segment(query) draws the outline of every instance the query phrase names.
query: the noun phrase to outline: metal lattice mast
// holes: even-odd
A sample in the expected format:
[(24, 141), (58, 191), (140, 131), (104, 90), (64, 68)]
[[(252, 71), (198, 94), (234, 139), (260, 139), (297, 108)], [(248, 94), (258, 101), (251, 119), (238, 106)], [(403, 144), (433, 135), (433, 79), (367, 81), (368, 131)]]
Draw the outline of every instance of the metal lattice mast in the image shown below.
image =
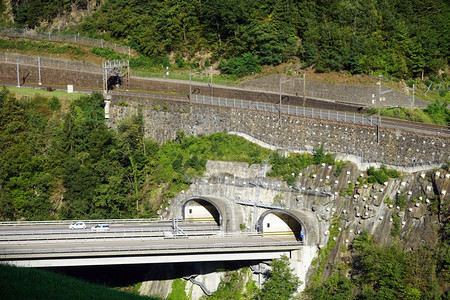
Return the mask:
[(126, 81), (126, 89), (129, 90), (130, 88), (130, 71), (129, 60), (114, 60), (112, 61), (106, 61), (102, 63), (103, 83), (103, 90), (104, 94), (108, 94), (108, 90), (112, 89), (115, 84), (118, 89), (122, 82), (123, 77)]

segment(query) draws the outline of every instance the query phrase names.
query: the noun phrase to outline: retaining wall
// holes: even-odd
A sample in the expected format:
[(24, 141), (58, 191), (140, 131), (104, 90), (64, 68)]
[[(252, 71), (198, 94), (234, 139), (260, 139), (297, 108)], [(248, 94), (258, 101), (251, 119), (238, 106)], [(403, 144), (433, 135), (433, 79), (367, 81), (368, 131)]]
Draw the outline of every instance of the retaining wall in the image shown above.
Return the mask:
[(274, 113), (205, 105), (194, 105), (190, 108), (188, 103), (181, 103), (165, 101), (135, 99), (118, 96), (113, 96), (110, 107), (108, 125), (114, 128), (123, 120), (142, 111), (145, 124), (145, 135), (161, 143), (165, 141), (175, 139), (177, 131), (182, 130), (188, 135), (198, 136), (211, 134), (215, 132), (240, 132), (280, 149), (311, 152), (323, 143), (326, 151), (338, 154), (353, 155), (361, 158), (362, 162), (382, 163), (394, 166), (405, 167), (440, 164), (446, 163), (449, 159), (449, 139), (412, 132), (381, 128), (379, 132), (379, 141), (376, 127), (283, 115), (279, 126), (278, 114)]
[[(98, 73), (81, 71), (69, 69), (61, 69), (42, 67), (41, 65), (41, 82), (43, 87), (73, 85), (76, 89), (85, 88), (102, 89), (102, 74)], [(39, 72), (37, 66), (21, 64), (19, 66), (19, 86), (31, 84), (36, 85), (39, 83)], [(12, 84), (17, 85), (17, 63), (8, 63), (2, 62), (0, 65), (0, 83), (5, 84)]]
[[(245, 88), (231, 88), (223, 86), (218, 86), (192, 81), (190, 86), (189, 82), (166, 79), (131, 77), (129, 86), (125, 81), (120, 88), (124, 90), (128, 85), (130, 90), (162, 91), (168, 93), (176, 93), (189, 96), (190, 91), (194, 94), (227, 98), (241, 99), (278, 104), (280, 100), (279, 86), (277, 77), (270, 77), (264, 80), (264, 84), (258, 81), (253, 84), (241, 85)], [(372, 94), (376, 94), (375, 87), (363, 87), (339, 85), (333, 85), (315, 82), (307, 82), (306, 97), (305, 101), (295, 85), (298, 81), (292, 81), (283, 85), (282, 102), (284, 104), (312, 107), (316, 108), (352, 112), (361, 112), (372, 106)], [(99, 90), (103, 89), (101, 67), (86, 63), (49, 59), (41, 59), (41, 81), (43, 86), (58, 86), (73, 85), (75, 89), (95, 89)], [(17, 69), (16, 58), (19, 58), (19, 85), (38, 84), (39, 79), (37, 58), (23, 55), (3, 54), (0, 58), (0, 83), (12, 84), (17, 85)], [(393, 92), (387, 97), (388, 101), (382, 102), (383, 106), (410, 106), (407, 95), (397, 92)], [(416, 106), (426, 106), (426, 103), (422, 105), (418, 99)]]

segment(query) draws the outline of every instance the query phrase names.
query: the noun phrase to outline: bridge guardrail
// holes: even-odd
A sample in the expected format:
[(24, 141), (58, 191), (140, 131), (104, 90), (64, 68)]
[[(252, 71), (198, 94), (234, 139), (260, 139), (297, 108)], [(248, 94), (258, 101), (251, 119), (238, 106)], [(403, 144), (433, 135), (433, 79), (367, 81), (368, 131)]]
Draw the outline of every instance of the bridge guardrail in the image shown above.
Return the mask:
[[(35, 236), (39, 237), (48, 236), (61, 236), (65, 235), (69, 236), (82, 235), (90, 235), (109, 234), (109, 235), (116, 234), (141, 234), (141, 236), (146, 233), (162, 233), (172, 229), (171, 225), (167, 223), (166, 227), (145, 228), (137, 229), (130, 229), (126, 228), (120, 229), (112, 229), (107, 232), (97, 233), (99, 232), (93, 232), (87, 229), (85, 230), (49, 231), (41, 232), (37, 231), (19, 232), (15, 232), (11, 231), (3, 232), (0, 231), (0, 237), (13, 237), (29, 236), (33, 237)], [(181, 227), (179, 228), (185, 232), (194, 232), (219, 231), (221, 228), (218, 226), (201, 226), (199, 227)], [(5, 241), (13, 241), (13, 239), (7, 240), (9, 239), (1, 238), (0, 242)], [(24, 239), (20, 239), (20, 241), (26, 241), (25, 237)], [(37, 238), (29, 239), (34, 240), (39, 239)], [(46, 240), (46, 238), (42, 238), (42, 240)]]
[(170, 244), (166, 245), (156, 244), (148, 245), (140, 247), (117, 247), (113, 248), (109, 247), (105, 247), (65, 248), (38, 249), (34, 250), (24, 249), (4, 250), (0, 250), (0, 258), (6, 259), (10, 256), (27, 255), (73, 254), (90, 253), (88, 254), (97, 253), (114, 253), (137, 252), (160, 251), (194, 250), (195, 249), (199, 250), (204, 249), (220, 249), (243, 248), (255, 248), (278, 247), (284, 246), (287, 247), (298, 247), (303, 245), (303, 241), (294, 241), (276, 242), (270, 241), (268, 242), (255, 242), (235, 243), (237, 242), (229, 243), (213, 243), (189, 245), (190, 244)]
[(111, 224), (115, 224), (138, 223), (156, 223), (171, 222), (173, 219), (151, 218), (142, 218), (140, 219), (103, 219), (85, 220), (81, 219), (71, 220), (60, 220), (38, 221), (6, 221), (0, 222), (0, 226), (22, 226), (45, 225), (69, 225), (75, 222), (84, 222), (87, 224), (104, 224), (102, 223)]

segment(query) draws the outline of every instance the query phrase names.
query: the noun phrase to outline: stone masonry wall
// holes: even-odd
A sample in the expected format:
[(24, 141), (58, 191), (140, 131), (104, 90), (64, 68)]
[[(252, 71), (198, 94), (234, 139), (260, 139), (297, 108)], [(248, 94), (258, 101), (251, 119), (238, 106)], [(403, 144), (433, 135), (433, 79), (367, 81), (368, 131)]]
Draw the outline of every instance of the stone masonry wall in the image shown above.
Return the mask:
[(232, 132), (243, 133), (276, 148), (292, 151), (304, 151), (311, 152), (323, 143), (326, 151), (338, 154), (354, 155), (360, 158), (362, 162), (376, 162), (394, 166), (407, 167), (422, 165), (443, 164), (449, 160), (449, 139), (427, 135), (420, 135), (414, 132), (398, 131), (385, 128), (381, 128), (379, 134), (380, 141), (377, 143), (377, 131), (375, 127), (283, 115), (279, 126), (278, 114), (273, 113), (204, 105), (194, 105), (190, 108), (188, 103), (124, 98), (113, 96), (110, 108), (110, 118), (108, 122), (110, 127), (116, 128), (120, 121), (137, 113), (141, 109), (144, 119), (146, 136), (155, 140), (160, 143), (174, 139), (177, 131), (182, 130), (187, 135), (201, 136), (211, 134), (215, 132)]

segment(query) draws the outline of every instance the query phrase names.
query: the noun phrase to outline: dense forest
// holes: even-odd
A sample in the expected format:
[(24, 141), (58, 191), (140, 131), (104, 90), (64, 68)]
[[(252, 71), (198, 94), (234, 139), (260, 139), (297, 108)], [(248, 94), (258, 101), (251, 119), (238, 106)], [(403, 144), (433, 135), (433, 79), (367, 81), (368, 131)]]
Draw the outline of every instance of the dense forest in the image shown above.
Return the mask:
[(398, 78), (415, 78), (423, 76), (439, 76), (439, 72), (447, 69), (450, 45), (450, 7), (448, 1), (442, 0), (363, 0), (304, 1), (284, 0), (257, 0), (253, 1), (235, 0), (222, 1), (218, 0), (189, 1), (179, 0), (160, 1), (156, 0), (57, 0), (11, 0), (15, 26), (36, 28), (43, 24), (51, 23), (54, 18), (63, 13), (75, 9), (94, 9), (93, 13), (87, 16), (80, 25), (66, 30), (93, 37), (111, 39), (128, 44), (145, 56), (156, 57), (172, 55), (208, 66), (217, 61), (222, 72), (241, 76), (260, 71), (263, 65), (277, 65), (292, 59), (298, 59), (304, 67), (313, 67), (317, 72), (346, 71), (353, 73), (380, 73)]

